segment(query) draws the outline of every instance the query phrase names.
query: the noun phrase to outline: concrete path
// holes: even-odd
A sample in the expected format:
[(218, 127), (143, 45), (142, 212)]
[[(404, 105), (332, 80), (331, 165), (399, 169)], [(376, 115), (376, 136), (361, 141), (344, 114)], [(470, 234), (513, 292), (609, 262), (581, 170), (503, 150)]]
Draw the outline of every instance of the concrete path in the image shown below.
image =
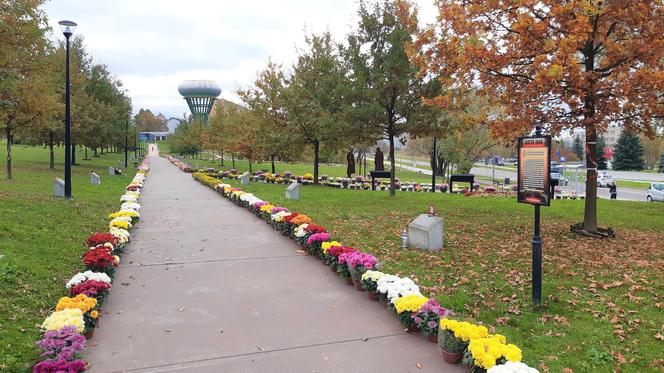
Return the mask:
[(278, 233), (246, 210), (236, 206), (178, 169), (162, 158), (155, 157), (143, 191), (141, 220), (132, 233), (133, 240), (124, 256), (99, 325), (83, 357), (91, 363), (91, 372), (417, 372), (462, 372), (461, 367), (444, 364), (435, 346), (423, 337), (406, 334), (394, 316), (381, 305), (347, 284), (315, 258), (298, 254), (296, 244)]

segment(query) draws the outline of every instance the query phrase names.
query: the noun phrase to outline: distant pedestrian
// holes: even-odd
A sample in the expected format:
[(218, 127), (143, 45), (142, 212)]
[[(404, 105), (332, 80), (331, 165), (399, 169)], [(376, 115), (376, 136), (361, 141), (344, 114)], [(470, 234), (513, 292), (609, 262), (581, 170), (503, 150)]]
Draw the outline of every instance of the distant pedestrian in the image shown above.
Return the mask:
[(610, 199), (617, 199), (617, 187), (615, 183), (616, 182), (610, 182), (609, 185)]

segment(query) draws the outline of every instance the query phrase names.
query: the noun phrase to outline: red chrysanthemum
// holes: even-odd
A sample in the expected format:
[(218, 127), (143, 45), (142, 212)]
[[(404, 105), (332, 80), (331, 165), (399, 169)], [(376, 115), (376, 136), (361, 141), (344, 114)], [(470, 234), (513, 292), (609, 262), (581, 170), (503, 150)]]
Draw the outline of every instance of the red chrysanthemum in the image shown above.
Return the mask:
[(309, 224), (305, 229), (306, 232), (321, 233), (326, 232), (326, 230), (324, 227), (313, 224)]
[(342, 254), (344, 253), (348, 253), (357, 251), (355, 248), (346, 246), (333, 246), (328, 249), (327, 253), (333, 256), (337, 257)]
[(294, 212), (290, 214), (290, 215), (283, 218), (283, 221), (286, 222), (290, 223), (292, 219), (298, 216), (299, 214)]
[(107, 246), (100, 245), (95, 248), (90, 250), (85, 254), (83, 255), (82, 260), (84, 265), (89, 268), (103, 269), (108, 268), (112, 266), (116, 266), (117, 264), (114, 256), (111, 254), (112, 250)]
[(83, 294), (89, 297), (96, 297), (100, 294), (107, 291), (111, 288), (111, 284), (103, 281), (92, 280), (88, 280), (84, 282), (72, 287), (70, 290), (71, 295), (75, 296), (79, 294)]
[(92, 235), (87, 239), (86, 244), (89, 247), (95, 247), (103, 244), (108, 242), (115, 246), (117, 245), (118, 241), (117, 237), (109, 233), (97, 233)]

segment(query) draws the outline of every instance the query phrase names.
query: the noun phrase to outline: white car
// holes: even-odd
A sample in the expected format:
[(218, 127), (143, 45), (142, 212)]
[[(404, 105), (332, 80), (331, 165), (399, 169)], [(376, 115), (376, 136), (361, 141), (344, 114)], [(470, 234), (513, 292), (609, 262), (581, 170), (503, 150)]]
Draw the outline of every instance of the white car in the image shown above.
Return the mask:
[(610, 183), (616, 182), (614, 181), (616, 180), (612, 176), (605, 172), (603, 172), (597, 175), (597, 186), (600, 187), (608, 187)]
[(651, 184), (647, 191), (647, 196), (646, 198), (648, 202), (658, 201), (663, 202), (664, 202), (664, 183), (651, 183)]

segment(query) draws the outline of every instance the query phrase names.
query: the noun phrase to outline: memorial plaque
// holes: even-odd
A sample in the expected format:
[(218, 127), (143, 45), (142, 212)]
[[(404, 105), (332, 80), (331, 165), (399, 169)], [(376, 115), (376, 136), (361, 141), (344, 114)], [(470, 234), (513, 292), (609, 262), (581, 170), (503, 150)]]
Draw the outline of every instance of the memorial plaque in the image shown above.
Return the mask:
[(286, 189), (286, 198), (289, 199), (295, 200), (299, 200), (299, 195), (301, 184), (294, 182), (289, 185)]
[(64, 197), (65, 195), (65, 181), (59, 178), (56, 178), (54, 182), (54, 196), (57, 197)]
[(549, 192), (550, 184), (550, 160), (551, 136), (537, 136), (533, 137), (520, 137), (518, 143), (518, 185), (517, 202), (546, 206), (550, 206), (550, 196)]

